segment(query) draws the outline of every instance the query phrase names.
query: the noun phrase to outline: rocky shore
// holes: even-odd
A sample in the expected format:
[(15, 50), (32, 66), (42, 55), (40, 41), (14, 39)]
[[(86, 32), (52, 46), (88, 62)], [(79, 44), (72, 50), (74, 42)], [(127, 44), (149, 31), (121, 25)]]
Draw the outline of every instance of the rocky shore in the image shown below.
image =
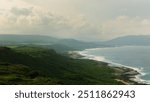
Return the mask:
[(120, 78), (116, 79), (116, 80), (121, 82), (125, 84), (126, 85), (147, 85), (145, 83), (140, 81), (138, 77), (140, 74), (138, 71), (130, 68), (124, 67), (117, 67), (113, 66), (115, 67), (111, 66), (109, 67), (114, 68), (115, 72), (115, 74)]
[[(114, 73), (117, 77), (117, 79), (114, 79), (124, 84), (125, 85), (147, 85), (147, 84), (141, 81), (140, 81), (139, 77), (138, 77), (141, 73), (134, 69), (122, 66), (113, 65), (113, 64), (101, 61), (99, 61), (97, 62), (104, 63), (111, 68), (115, 69), (114, 70)], [(71, 51), (67, 54), (72, 58), (77, 59), (83, 59), (87, 58), (86, 56), (82, 55), (79, 53), (75, 51)], [(95, 60), (93, 59), (92, 59), (90, 60)], [(95, 61), (97, 61), (96, 59)]]

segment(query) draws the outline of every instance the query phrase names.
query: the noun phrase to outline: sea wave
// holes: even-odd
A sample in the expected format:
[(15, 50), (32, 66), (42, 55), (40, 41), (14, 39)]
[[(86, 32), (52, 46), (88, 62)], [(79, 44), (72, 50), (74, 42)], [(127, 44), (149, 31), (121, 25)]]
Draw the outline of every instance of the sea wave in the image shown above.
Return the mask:
[(109, 64), (109, 66), (124, 67), (129, 68), (135, 70), (139, 73), (141, 74), (135, 76), (135, 78), (131, 79), (134, 81), (147, 84), (150, 84), (150, 80), (147, 80), (141, 79), (141, 77), (146, 75), (148, 73), (145, 73), (143, 69), (145, 68), (140, 67), (140, 68), (129, 66), (114, 62), (108, 59), (107, 59), (103, 56), (99, 56), (93, 55), (88, 53), (88, 51), (100, 49), (101, 48), (94, 48), (92, 49), (87, 49), (83, 51), (77, 51), (77, 53), (78, 53), (83, 56), (84, 56), (85, 59), (89, 59), (97, 61), (101, 61)]
[(86, 49), (85, 51), (79, 51), (78, 53), (83, 56), (85, 57), (83, 58), (85, 58), (98, 61), (105, 61), (105, 57), (101, 56), (97, 56), (88, 54), (87, 53)]

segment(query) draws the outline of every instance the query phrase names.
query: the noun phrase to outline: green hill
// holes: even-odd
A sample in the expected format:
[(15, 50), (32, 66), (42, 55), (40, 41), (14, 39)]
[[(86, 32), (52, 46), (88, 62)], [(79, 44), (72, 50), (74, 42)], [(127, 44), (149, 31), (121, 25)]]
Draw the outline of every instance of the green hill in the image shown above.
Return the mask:
[(12, 48), (4, 47), (0, 47), (0, 84), (29, 84), (52, 84), (56, 85), (61, 84), (65, 84), (69, 85), (73, 84), (77, 85), (98, 84), (122, 84), (115, 80), (118, 77), (114, 74), (114, 70), (112, 68), (108, 67), (106, 63), (97, 62), (89, 60), (81, 59), (74, 59), (58, 54), (53, 50), (41, 47), (29, 46), (17, 46)]

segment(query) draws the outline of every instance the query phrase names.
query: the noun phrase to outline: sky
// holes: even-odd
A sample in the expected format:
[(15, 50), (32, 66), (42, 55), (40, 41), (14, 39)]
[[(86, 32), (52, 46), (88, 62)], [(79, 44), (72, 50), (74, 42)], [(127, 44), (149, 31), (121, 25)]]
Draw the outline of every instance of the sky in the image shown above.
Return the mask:
[(150, 35), (150, 0), (0, 0), (0, 34), (23, 34), (21, 35), (28, 34), (47, 35), (62, 38), (72, 38), (82, 40), (90, 41), (94, 41), (107, 40), (122, 36), (135, 35)]

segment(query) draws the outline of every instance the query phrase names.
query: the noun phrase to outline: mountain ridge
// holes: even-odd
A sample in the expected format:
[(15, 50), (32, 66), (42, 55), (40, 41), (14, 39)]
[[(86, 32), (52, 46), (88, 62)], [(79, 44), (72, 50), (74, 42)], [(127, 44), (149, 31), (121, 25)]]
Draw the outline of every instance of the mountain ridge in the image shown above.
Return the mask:
[(150, 45), (150, 35), (133, 35), (131, 36), (126, 36), (115, 38), (111, 40), (106, 41), (102, 42), (109, 45), (117, 46), (132, 45)]
[(86, 42), (74, 39), (62, 39), (49, 36), (35, 35), (0, 35), (0, 44), (3, 45), (13, 45), (13, 44), (15, 45), (20, 44), (18, 45), (23, 44), (27, 44), (42, 45), (46, 45), (51, 46), (57, 50), (59, 46), (60, 47), (65, 48), (69, 50), (82, 50), (88, 48), (96, 47), (100, 45), (97, 44), (92, 42)]
[(27, 44), (40, 45), (44, 45), (50, 48), (52, 48), (58, 52), (66, 52), (72, 50), (82, 50), (90, 48), (105, 47), (121, 46), (130, 45), (132, 46), (137, 45), (149, 46), (150, 44), (150, 35), (137, 35), (125, 36), (112, 39), (107, 41), (91, 42), (87, 42), (74, 39), (62, 39), (49, 36), (37, 35), (5, 35), (0, 34), (0, 45), (22, 45)]

